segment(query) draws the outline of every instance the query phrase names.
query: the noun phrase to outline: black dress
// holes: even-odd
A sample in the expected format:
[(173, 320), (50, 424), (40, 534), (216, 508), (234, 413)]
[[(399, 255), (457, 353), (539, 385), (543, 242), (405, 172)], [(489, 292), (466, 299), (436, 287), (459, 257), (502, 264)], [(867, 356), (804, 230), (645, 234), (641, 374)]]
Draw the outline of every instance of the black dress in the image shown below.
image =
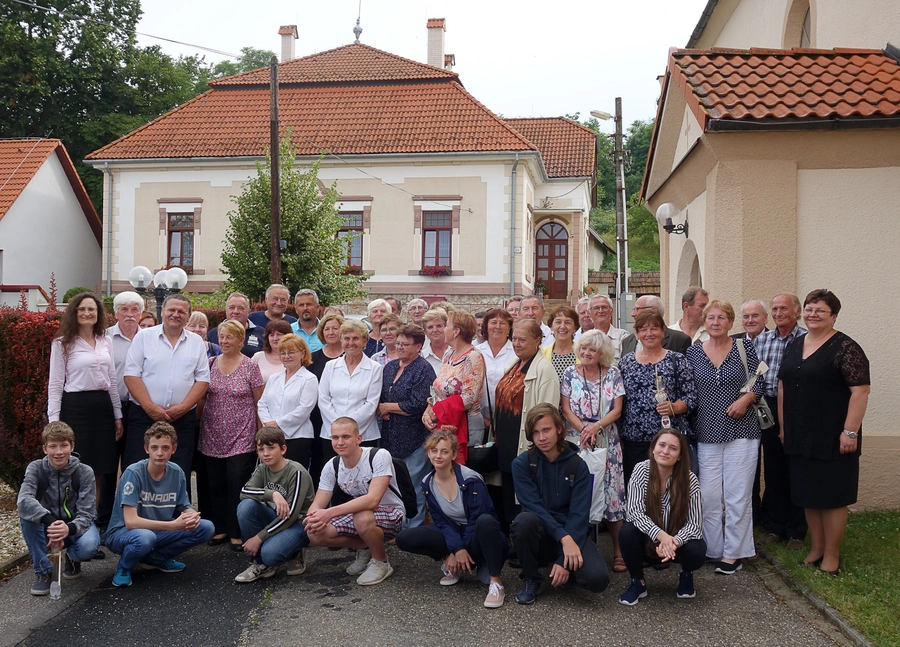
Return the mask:
[(790, 458), (790, 477), (791, 497), (794, 503), (802, 508), (827, 509), (842, 507), (855, 503), (857, 499), (862, 429), (856, 453), (840, 454), (840, 441), (851, 395), (850, 387), (870, 384), (869, 362), (861, 347), (844, 333), (837, 332), (805, 360), (802, 356), (804, 337), (797, 338), (787, 346), (778, 376), (783, 388), (784, 450)]

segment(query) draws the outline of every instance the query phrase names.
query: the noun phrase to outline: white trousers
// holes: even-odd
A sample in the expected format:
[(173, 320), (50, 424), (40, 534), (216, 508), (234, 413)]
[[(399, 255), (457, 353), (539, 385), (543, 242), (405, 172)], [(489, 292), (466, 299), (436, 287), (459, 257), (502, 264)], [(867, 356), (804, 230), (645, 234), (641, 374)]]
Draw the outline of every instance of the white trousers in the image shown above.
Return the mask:
[(714, 559), (740, 559), (752, 557), (756, 554), (753, 533), (751, 492), (754, 481), (758, 457), (759, 440), (738, 439), (725, 443), (698, 443), (698, 454), (703, 520), (703, 535), (707, 545), (707, 557)]

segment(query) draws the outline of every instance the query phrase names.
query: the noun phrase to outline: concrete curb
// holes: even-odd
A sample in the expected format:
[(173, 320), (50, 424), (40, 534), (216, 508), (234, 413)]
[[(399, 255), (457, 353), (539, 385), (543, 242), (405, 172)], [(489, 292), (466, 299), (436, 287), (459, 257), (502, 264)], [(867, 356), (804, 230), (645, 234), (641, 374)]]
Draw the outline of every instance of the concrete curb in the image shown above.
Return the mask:
[(805, 584), (793, 576), (781, 563), (777, 558), (764, 548), (757, 546), (757, 554), (765, 559), (772, 566), (787, 585), (796, 590), (835, 627), (857, 647), (878, 647), (862, 634), (845, 618), (833, 607), (807, 588)]
[(21, 554), (8, 560), (4, 563), (0, 564), (0, 575), (11, 569), (16, 568), (30, 559), (30, 555), (27, 551)]

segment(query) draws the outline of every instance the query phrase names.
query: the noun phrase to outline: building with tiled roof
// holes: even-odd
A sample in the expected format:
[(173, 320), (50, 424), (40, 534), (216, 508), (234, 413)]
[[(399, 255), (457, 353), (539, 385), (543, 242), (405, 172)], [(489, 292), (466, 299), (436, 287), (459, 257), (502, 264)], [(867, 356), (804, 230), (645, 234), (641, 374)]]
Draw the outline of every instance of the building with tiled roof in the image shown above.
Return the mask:
[(900, 507), (900, 475), (887, 457), (900, 451), (900, 427), (891, 413), (900, 403), (893, 387), (900, 354), (893, 340), (872, 325), (872, 312), (883, 300), (885, 286), (900, 285), (900, 265), (896, 261), (900, 232), (896, 225), (900, 202), (900, 50), (887, 41), (900, 35), (900, 15), (893, 0), (710, 0), (686, 48), (670, 51), (641, 193), (652, 213), (671, 215), (671, 226), (688, 225), (669, 234), (661, 227), (661, 292), (668, 309), (677, 320), (681, 294), (691, 285), (703, 285), (713, 298), (729, 300), (735, 307), (749, 299), (767, 300), (784, 291), (803, 297), (815, 288), (828, 287), (844, 302), (836, 326), (860, 343), (872, 361), (872, 388), (865, 420), (867, 450), (862, 453), (860, 507)]
[(0, 139), (0, 304), (15, 306), (19, 301), (21, 292), (26, 291), (29, 307), (33, 309), (46, 305), (46, 295), (50, 285), (51, 273), (55, 275), (60, 296), (69, 288), (78, 286), (93, 287), (100, 279), (101, 222), (61, 141), (57, 139), (30, 138), (26, 139)]
[[(348, 261), (372, 276), (363, 286), (373, 294), (437, 295), (478, 306), (499, 304), (512, 293), (532, 292), (539, 277), (553, 298), (576, 299), (587, 282), (588, 255), (594, 240), (587, 234), (588, 214), (595, 196), (596, 135), (567, 120), (503, 120), (466, 91), (457, 73), (356, 43), (279, 63), (279, 115), (282, 132), (288, 132), (304, 166), (326, 153), (318, 176), (325, 186), (336, 181), (347, 230), (362, 233), (349, 247)], [(225, 280), (219, 260), (233, 198), (264, 157), (269, 141), (269, 68), (215, 80), (205, 93), (87, 156), (89, 162), (112, 178), (112, 228), (112, 251), (108, 271), (115, 289), (125, 289), (128, 272), (135, 264), (156, 268), (178, 262), (191, 274), (190, 291), (211, 291)], [(430, 277), (423, 270), (431, 265), (450, 265), (451, 276)], [(546, 243), (552, 224), (557, 243)], [(443, 50), (429, 53), (443, 61)]]

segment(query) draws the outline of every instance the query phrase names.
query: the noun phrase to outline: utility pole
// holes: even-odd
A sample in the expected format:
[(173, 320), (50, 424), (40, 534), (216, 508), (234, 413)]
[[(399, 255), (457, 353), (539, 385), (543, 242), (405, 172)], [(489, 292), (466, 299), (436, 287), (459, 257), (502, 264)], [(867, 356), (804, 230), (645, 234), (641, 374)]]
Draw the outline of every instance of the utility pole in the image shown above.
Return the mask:
[(273, 55), (270, 61), (270, 87), (271, 91), (270, 108), (270, 156), (271, 162), (270, 169), (271, 191), (270, 232), (270, 263), (271, 283), (282, 283), (280, 217), (280, 155), (278, 101), (278, 74), (277, 70), (278, 60)]
[(627, 328), (626, 295), (629, 291), (628, 278), (627, 220), (625, 210), (626, 201), (625, 190), (625, 156), (623, 132), (622, 99), (618, 96), (615, 100), (615, 127), (614, 150), (614, 162), (616, 185), (616, 242), (617, 264), (617, 302), (618, 328)]

